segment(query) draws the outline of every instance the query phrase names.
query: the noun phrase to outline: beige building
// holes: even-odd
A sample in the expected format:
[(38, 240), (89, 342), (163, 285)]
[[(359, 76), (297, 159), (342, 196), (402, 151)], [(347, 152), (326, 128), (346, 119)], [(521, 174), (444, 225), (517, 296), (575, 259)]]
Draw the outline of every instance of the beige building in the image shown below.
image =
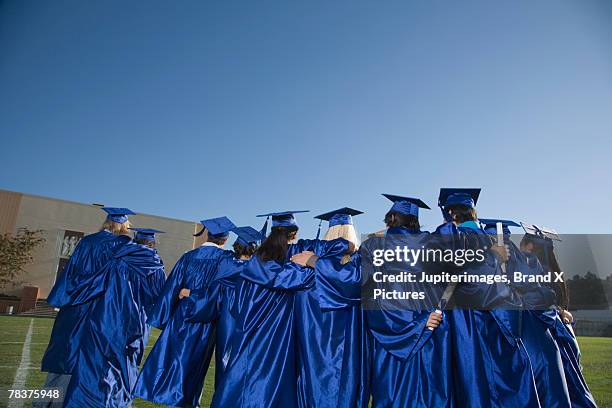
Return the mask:
[[(26, 273), (17, 277), (12, 287), (0, 288), (0, 293), (11, 295), (20, 295), (22, 286), (34, 286), (40, 288), (39, 298), (46, 298), (55, 281), (57, 274), (61, 270), (80, 239), (85, 235), (98, 231), (106, 217), (101, 205), (81, 203), (38, 196), (4, 190), (0, 190), (0, 233), (13, 233), (22, 228), (42, 230), (45, 242), (34, 251), (34, 262), (26, 267)], [(194, 242), (193, 233), (199, 230), (199, 224), (193, 222), (146, 214), (130, 215), (131, 226), (160, 229), (166, 233), (158, 235), (157, 248), (168, 273), (182, 254), (193, 248)]]

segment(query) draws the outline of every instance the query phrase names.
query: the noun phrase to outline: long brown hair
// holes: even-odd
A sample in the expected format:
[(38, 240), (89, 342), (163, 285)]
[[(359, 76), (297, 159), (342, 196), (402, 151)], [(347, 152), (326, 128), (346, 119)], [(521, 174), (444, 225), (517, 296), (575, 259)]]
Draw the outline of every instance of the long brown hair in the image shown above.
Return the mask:
[(451, 205), (446, 207), (446, 211), (450, 212), (451, 221), (457, 225), (461, 224), (468, 221), (477, 221), (477, 216), (476, 209), (463, 205)]
[(266, 238), (256, 252), (260, 260), (265, 261), (274, 260), (280, 262), (284, 262), (286, 259), (289, 242), (294, 239), (298, 230), (298, 226), (290, 226), (288, 227), (272, 227), (270, 235)]
[[(543, 243), (540, 237), (535, 239), (526, 234), (522, 239), (520, 245), (525, 246), (528, 244), (532, 244), (533, 248), (532, 252), (538, 259), (542, 265), (546, 270), (543, 272), (561, 272), (561, 269), (556, 258), (556, 257), (552, 243), (547, 242)], [(563, 309), (567, 309), (569, 306), (569, 290), (564, 278), (562, 282), (552, 282), (551, 287), (555, 292), (557, 299), (557, 306)]]
[(385, 215), (384, 222), (388, 228), (397, 227), (402, 227), (407, 228), (413, 230), (420, 230), (420, 225), (417, 217), (413, 215), (408, 215), (404, 214), (394, 211), (390, 211)]

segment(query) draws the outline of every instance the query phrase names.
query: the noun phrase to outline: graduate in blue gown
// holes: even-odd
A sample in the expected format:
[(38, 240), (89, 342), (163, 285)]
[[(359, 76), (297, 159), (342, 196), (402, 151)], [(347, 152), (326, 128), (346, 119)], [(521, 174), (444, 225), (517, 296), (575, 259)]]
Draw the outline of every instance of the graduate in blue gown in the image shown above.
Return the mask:
[[(332, 408), (344, 407), (351, 408), (368, 406), (369, 396), (365, 369), (368, 365), (363, 326), (363, 318), (360, 305), (361, 287), (360, 260), (357, 254), (319, 259), (315, 251), (306, 251), (303, 260), (311, 263), (315, 270), (315, 285), (301, 291), (296, 292), (294, 306), (297, 339), (298, 375), (298, 407), (328, 407)], [(363, 213), (346, 207), (314, 217), (324, 221), (329, 221), (329, 227), (323, 241), (331, 241), (340, 237), (352, 242), (357, 249), (359, 243), (353, 224), (352, 217)], [(295, 255), (292, 260), (299, 263), (299, 259)]]
[[(41, 363), (41, 370), (48, 373), (44, 387), (48, 388), (53, 387), (66, 388), (76, 361), (79, 345), (79, 340), (88, 310), (91, 306), (91, 302), (86, 302), (75, 304), (67, 294), (71, 284), (78, 283), (80, 277), (88, 279), (99, 274), (102, 267), (110, 258), (112, 248), (122, 242), (115, 239), (118, 235), (129, 235), (129, 224), (128, 215), (134, 214), (131, 210), (123, 208), (104, 207), (107, 217), (100, 231), (86, 236), (79, 242), (47, 298), (48, 303), (60, 309), (54, 323), (48, 346)], [(37, 406), (54, 405), (37, 403)]]
[(223, 376), (231, 354), (231, 339), (235, 326), (235, 318), (234, 313), (236, 309), (235, 303), (237, 302), (236, 289), (240, 281), (240, 275), (246, 263), (253, 255), (257, 249), (260, 242), (265, 238), (260, 232), (249, 226), (235, 228), (232, 232), (238, 236), (233, 245), (234, 256), (236, 260), (235, 265), (220, 272), (214, 281), (204, 289), (191, 291), (185, 302), (190, 303), (186, 309), (186, 320), (190, 322), (207, 323), (214, 322), (216, 328), (215, 335), (215, 384), (219, 384)]
[[(556, 343), (560, 353), (571, 404), (575, 408), (586, 408), (597, 407), (596, 403), (583, 375), (580, 363), (580, 349), (572, 327), (573, 318), (567, 310), (569, 303), (568, 291), (565, 282), (552, 284), (551, 288), (554, 292), (555, 297), (554, 306), (545, 311), (538, 312), (536, 316), (547, 328)], [(521, 242), (520, 249), (529, 256), (537, 259), (541, 263), (544, 273), (562, 272), (555, 255), (553, 239), (557, 235), (535, 225), (523, 224), (526, 233)]]
[[(138, 228), (135, 235), (135, 240), (113, 247), (111, 260), (102, 268), (103, 290), (99, 291), (97, 283), (93, 285), (85, 279), (80, 279), (72, 285), (67, 294), (77, 302), (95, 300), (86, 317), (80, 341), (78, 356), (64, 400), (64, 408), (104, 407), (125, 408), (130, 406), (132, 398), (132, 391), (136, 381), (138, 367), (143, 356), (149, 332), (146, 322), (147, 317), (160, 293), (165, 280), (164, 267), (154, 247), (157, 230)], [(96, 277), (90, 276), (91, 282), (95, 281)]]
[(213, 352), (215, 343), (215, 322), (197, 323), (186, 321), (186, 313), (191, 304), (185, 298), (190, 291), (205, 289), (226, 274), (231, 275), (236, 263), (232, 252), (223, 249), (230, 232), (235, 226), (226, 216), (202, 221), (203, 228), (196, 236), (204, 242), (201, 246), (184, 254), (175, 265), (163, 288), (162, 293), (149, 318), (148, 323), (163, 330), (145, 362), (138, 379), (134, 393), (136, 397), (162, 404), (185, 407), (198, 406), (205, 378)]
[[(458, 283), (454, 289), (452, 300), (455, 308), (448, 313), (453, 347), (453, 362), (456, 404), (461, 407), (540, 407), (537, 391), (528, 354), (520, 338), (520, 299), (509, 284), (501, 282), (492, 284), (482, 283)], [(494, 245), (491, 239), (478, 224), (475, 207), (481, 189), (440, 189), (439, 205), (447, 222), (436, 229), (442, 241), (452, 249), (484, 250), (484, 261), (467, 263), (456, 271), (461, 274), (465, 272), (470, 275), (503, 275), (501, 264), (507, 260), (506, 247)]]
[[(385, 194), (394, 204), (384, 218), (387, 228), (385, 237), (373, 237), (364, 242), (361, 249), (363, 272), (367, 289), (364, 293), (364, 305), (368, 332), (373, 339), (372, 374), (372, 407), (454, 407), (449, 330), (445, 311), (436, 311), (443, 287), (418, 283), (377, 283), (372, 279), (373, 271), (381, 271), (385, 274), (391, 275), (401, 272), (420, 273), (428, 269), (423, 263), (387, 262), (383, 266), (374, 268), (373, 253), (381, 249), (393, 250), (397, 247), (419, 248), (428, 246), (430, 234), (420, 229), (418, 217), (419, 208), (430, 208), (419, 199)], [(391, 291), (425, 292), (425, 300), (373, 300), (373, 292), (376, 288)]]
[[(524, 283), (514, 282), (513, 286), (521, 297), (523, 305), (520, 336), (528, 353), (536, 382), (539, 401), (542, 407), (571, 407), (570, 399), (559, 349), (546, 323), (546, 314), (555, 301), (555, 293), (552, 288), (538, 283)], [(501, 223), (505, 243), (510, 251), (506, 269), (510, 275), (520, 271), (524, 275), (536, 276), (544, 273), (542, 266), (536, 257), (522, 252), (510, 238), (510, 227), (520, 227), (517, 223), (509, 220), (489, 219), (479, 219), (485, 231), (491, 235), (497, 235), (497, 223)]]
[(294, 310), (295, 292), (314, 286), (314, 270), (289, 261), (291, 256), (307, 250), (323, 256), (342, 256), (350, 251), (350, 243), (341, 239), (331, 241), (301, 240), (294, 244), (289, 244), (296, 239), (298, 228), (293, 214), (301, 211), (287, 211), (262, 215), (273, 219), (271, 232), (244, 269), (237, 295), (236, 327), (231, 342), (231, 353), (225, 374), (216, 388), (212, 403), (213, 407), (298, 407), (297, 396), (296, 335)]

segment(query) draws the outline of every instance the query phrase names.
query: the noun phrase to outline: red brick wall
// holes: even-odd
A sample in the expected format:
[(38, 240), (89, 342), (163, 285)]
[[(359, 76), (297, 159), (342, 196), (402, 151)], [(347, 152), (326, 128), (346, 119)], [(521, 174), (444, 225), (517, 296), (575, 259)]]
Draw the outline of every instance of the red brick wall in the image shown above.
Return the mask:
[(19, 307), (21, 312), (27, 311), (35, 308), (39, 293), (39, 288), (32, 286), (25, 286), (22, 290), (21, 299)]

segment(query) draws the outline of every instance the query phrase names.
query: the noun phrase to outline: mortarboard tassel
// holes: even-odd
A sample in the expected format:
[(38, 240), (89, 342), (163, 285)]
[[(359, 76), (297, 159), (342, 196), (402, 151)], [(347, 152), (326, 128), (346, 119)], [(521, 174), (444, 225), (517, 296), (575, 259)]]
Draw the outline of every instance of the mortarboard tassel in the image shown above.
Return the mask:
[(267, 228), (269, 217), (269, 215), (266, 219), (266, 220), (260, 231), (264, 238), (267, 237)]
[(319, 239), (321, 230), (321, 225), (323, 220), (321, 219), (319, 223), (318, 230), (316, 237), (317, 241)]

